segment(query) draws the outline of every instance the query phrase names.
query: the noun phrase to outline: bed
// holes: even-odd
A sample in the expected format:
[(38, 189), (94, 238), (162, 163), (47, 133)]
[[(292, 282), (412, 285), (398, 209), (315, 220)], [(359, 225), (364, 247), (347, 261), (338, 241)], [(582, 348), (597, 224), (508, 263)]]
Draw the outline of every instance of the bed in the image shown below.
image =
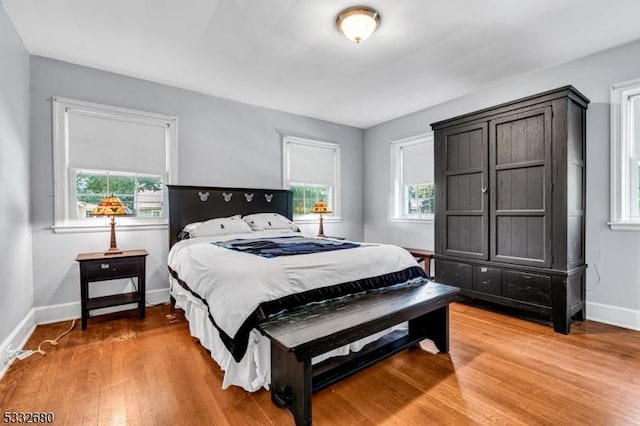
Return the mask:
[[(366, 291), (376, 291), (410, 284), (425, 279), (424, 271), (407, 251), (396, 246), (360, 243), (327, 239), (304, 239), (291, 221), (293, 209), (293, 193), (287, 190), (270, 189), (183, 186), (170, 185), (168, 189), (170, 250), (168, 258), (171, 297), (176, 307), (184, 310), (191, 332), (209, 352), (224, 372), (223, 389), (236, 384), (249, 392), (270, 387), (270, 341), (255, 328), (259, 322), (293, 308)], [(405, 326), (401, 325), (373, 335), (314, 358), (313, 362), (358, 351), (367, 344)], [(247, 230), (235, 221), (247, 216), (262, 219), (269, 214), (279, 215), (290, 228), (261, 226)], [(291, 243), (302, 244), (306, 248), (311, 244), (318, 252), (295, 255), (279, 253), (282, 247), (293, 247)], [(200, 222), (222, 227), (224, 231), (190, 233), (186, 225)], [(276, 250), (271, 243), (279, 244)], [(209, 220), (222, 217), (221, 221)]]

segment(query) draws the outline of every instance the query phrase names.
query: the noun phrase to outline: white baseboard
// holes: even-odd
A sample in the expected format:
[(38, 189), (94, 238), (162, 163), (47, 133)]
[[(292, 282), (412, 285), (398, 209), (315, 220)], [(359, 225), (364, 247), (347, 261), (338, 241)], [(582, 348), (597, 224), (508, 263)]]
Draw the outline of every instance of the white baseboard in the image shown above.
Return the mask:
[[(23, 349), (26, 343), (31, 336), (37, 325), (40, 325), (81, 318), (81, 305), (79, 301), (69, 303), (47, 306), (33, 308), (29, 312), (2, 343), (0, 343), (0, 379), (1, 379), (15, 358), (9, 356), (7, 352)], [(146, 304), (153, 305), (169, 302), (169, 289), (150, 290), (146, 292)], [(115, 312), (122, 309), (122, 307), (117, 306), (94, 311), (101, 313)]]
[(81, 306), (80, 302), (73, 302), (69, 303), (39, 307), (34, 308), (36, 321), (36, 324), (40, 325), (80, 318), (81, 316)]
[(15, 358), (9, 355), (9, 352), (22, 349), (32, 334), (35, 329), (37, 324), (35, 320), (35, 309), (31, 309), (9, 335), (0, 345), (0, 379), (1, 379)]
[(600, 322), (625, 328), (640, 331), (640, 311), (631, 309), (614, 306), (592, 302), (587, 302), (586, 313), (587, 311), (587, 319), (593, 321)]
[[(41, 307), (33, 308), (36, 312), (36, 324), (39, 325), (81, 318), (81, 306), (80, 302), (72, 302), (68, 303)], [(150, 305), (165, 303), (169, 301), (169, 289), (150, 290), (146, 292), (146, 303)], [(118, 306), (91, 311), (95, 314), (103, 314), (115, 312), (122, 310), (122, 306)]]

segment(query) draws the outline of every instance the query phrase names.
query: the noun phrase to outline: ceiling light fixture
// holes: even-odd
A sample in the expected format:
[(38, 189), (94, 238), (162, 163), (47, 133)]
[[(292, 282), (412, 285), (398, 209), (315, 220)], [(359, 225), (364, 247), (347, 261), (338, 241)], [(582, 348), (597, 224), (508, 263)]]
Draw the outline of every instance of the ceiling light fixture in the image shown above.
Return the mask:
[(362, 6), (357, 6), (348, 8), (340, 12), (336, 19), (336, 28), (349, 39), (358, 44), (370, 37), (373, 32), (380, 26), (380, 16), (378, 12), (370, 7)]

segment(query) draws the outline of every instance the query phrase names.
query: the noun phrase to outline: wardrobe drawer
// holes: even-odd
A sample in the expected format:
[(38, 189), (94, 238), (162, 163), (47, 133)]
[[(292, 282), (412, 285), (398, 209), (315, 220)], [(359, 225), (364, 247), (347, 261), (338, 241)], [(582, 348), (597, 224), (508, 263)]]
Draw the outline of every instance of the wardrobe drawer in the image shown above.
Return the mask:
[(448, 261), (443, 261), (441, 266), (442, 270), (441, 276), (443, 280), (443, 283), (467, 289), (472, 289), (472, 266), (468, 264)]
[(507, 294), (504, 296), (514, 299), (534, 304), (551, 307), (551, 277), (549, 276), (519, 272), (505, 271), (506, 286), (505, 286)]
[(502, 269), (480, 266), (473, 266), (473, 290), (480, 292), (496, 295), (502, 295)]

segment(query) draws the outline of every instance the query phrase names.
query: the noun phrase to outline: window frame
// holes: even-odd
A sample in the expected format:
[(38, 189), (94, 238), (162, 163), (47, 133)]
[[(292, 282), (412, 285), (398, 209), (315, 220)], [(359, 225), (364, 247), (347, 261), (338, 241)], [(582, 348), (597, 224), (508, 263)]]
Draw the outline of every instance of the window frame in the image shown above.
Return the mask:
[[(391, 222), (426, 223), (432, 223), (435, 219), (435, 213), (423, 215), (409, 215), (404, 213), (404, 196), (405, 190), (402, 177), (403, 173), (402, 161), (402, 157), (401, 153), (403, 148), (423, 144), (430, 144), (432, 147), (434, 143), (434, 132), (427, 132), (390, 142), (390, 159), (391, 163), (390, 168), (391, 183), (390, 188), (390, 206), (389, 219)], [(433, 184), (436, 182), (424, 182)]]
[[(162, 177), (164, 186), (174, 183), (178, 172), (177, 149), (178, 121), (177, 117), (131, 109), (55, 96), (52, 98), (53, 118), (53, 131), (54, 205), (55, 209), (53, 231), (57, 233), (108, 231), (104, 218), (94, 218), (78, 219), (71, 207), (71, 198), (75, 193), (74, 180), (72, 176), (73, 170), (84, 169), (77, 167), (72, 168), (69, 164), (68, 114), (73, 112), (121, 121), (161, 126), (166, 128), (165, 150), (166, 170)], [(159, 218), (141, 217), (126, 217), (118, 218), (118, 226), (121, 230), (132, 229), (168, 229), (168, 209), (164, 207), (164, 217)], [(117, 172), (149, 174), (146, 170), (103, 170), (111, 172)], [(163, 200), (164, 206), (168, 206), (167, 199), (167, 191), (164, 189)]]
[[(330, 206), (332, 214), (323, 214), (323, 222), (340, 222), (343, 220), (341, 216), (341, 182), (340, 178), (341, 158), (341, 145), (337, 143), (325, 141), (307, 136), (296, 135), (289, 133), (281, 133), (282, 137), (282, 184), (284, 189), (291, 189), (290, 174), (290, 160), (289, 145), (294, 144), (302, 145), (322, 149), (334, 150), (333, 179), (333, 183), (329, 185), (332, 192), (332, 198)], [(300, 215), (296, 216), (294, 212), (293, 217), (295, 223), (316, 223), (318, 220), (318, 214)], [(300, 183), (305, 185), (305, 182)]]
[[(640, 78), (612, 85), (611, 90), (611, 138), (610, 142), (611, 162), (611, 213), (609, 225), (613, 231), (640, 231), (640, 216), (631, 216), (631, 204), (639, 200), (634, 200), (631, 192), (634, 181), (632, 177), (630, 164), (632, 159), (640, 157), (640, 153), (633, 155), (634, 144), (633, 113), (633, 102), (631, 98), (635, 96), (640, 96)], [(640, 199), (640, 190), (636, 196)]]

